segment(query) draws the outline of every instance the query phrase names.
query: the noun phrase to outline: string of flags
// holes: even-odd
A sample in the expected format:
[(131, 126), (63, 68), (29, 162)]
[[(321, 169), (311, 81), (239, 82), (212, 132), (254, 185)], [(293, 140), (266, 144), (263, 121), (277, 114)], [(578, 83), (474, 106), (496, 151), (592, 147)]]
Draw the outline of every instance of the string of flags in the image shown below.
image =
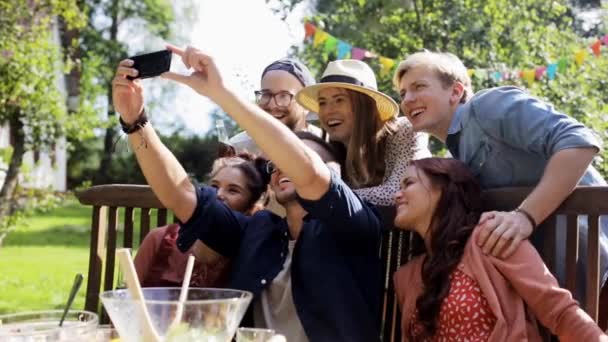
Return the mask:
[[(556, 61), (547, 65), (539, 66), (532, 68), (515, 70), (502, 65), (500, 68), (482, 68), (468, 69), (469, 76), (484, 79), (490, 78), (497, 82), (513, 79), (520, 78), (530, 85), (536, 80), (540, 80), (545, 77), (550, 80), (554, 79), (557, 73), (564, 73), (570, 65), (573, 60), (576, 65), (582, 65), (591, 52), (596, 57), (600, 57), (603, 45), (605, 50), (608, 46), (608, 33), (601, 38), (596, 39), (592, 44), (575, 52), (573, 58), (561, 57)], [(348, 58), (361, 60), (377, 58), (381, 67), (380, 74), (385, 75), (390, 74), (396, 66), (397, 60), (373, 52), (359, 47), (356, 47), (340, 39), (333, 36), (320, 28), (309, 22), (305, 22), (304, 26), (305, 30), (305, 41), (312, 42), (313, 48), (322, 47), (326, 53), (334, 53), (338, 59), (344, 59)]]

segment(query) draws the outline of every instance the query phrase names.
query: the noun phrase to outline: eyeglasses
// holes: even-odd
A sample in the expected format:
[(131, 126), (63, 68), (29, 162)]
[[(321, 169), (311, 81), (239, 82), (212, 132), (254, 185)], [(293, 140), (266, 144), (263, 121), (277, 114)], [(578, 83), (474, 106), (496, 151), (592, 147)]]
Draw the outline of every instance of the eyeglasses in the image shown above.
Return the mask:
[(288, 107), (293, 100), (294, 94), (287, 91), (282, 91), (274, 93), (267, 91), (255, 91), (256, 103), (261, 106), (267, 106), (271, 101), (274, 98), (276, 105), (280, 107)]
[(266, 171), (268, 174), (272, 174), (277, 171), (278, 171), (278, 169), (274, 164), (272, 161), (267, 161), (266, 164)]

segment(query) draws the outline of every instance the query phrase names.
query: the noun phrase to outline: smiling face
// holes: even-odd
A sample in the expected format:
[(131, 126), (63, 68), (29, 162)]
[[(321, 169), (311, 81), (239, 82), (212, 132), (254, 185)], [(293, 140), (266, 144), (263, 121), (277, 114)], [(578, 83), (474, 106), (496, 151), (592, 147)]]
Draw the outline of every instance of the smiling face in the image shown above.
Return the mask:
[(441, 191), (432, 185), (430, 179), (423, 171), (418, 169), (414, 166), (408, 166), (399, 191), (395, 195), (396, 215), (394, 221), (395, 226), (401, 229), (415, 231), (423, 237), (427, 234), (438, 202), (441, 196)]
[(218, 171), (211, 180), (210, 185), (217, 189), (217, 198), (234, 210), (243, 213), (247, 212), (250, 208), (250, 203), (252, 195), (247, 185), (247, 179), (241, 170), (235, 167), (227, 166)]
[(288, 106), (281, 106), (277, 105), (276, 100), (272, 98), (266, 105), (260, 105), (260, 107), (287, 126), (292, 130), (303, 130), (306, 126), (305, 116), (307, 111), (297, 103), (293, 98), (297, 92), (303, 88), (299, 80), (288, 72), (281, 70), (271, 70), (264, 75), (261, 81), (261, 91), (271, 93), (269, 94), (288, 93), (292, 95), (292, 100)]
[(407, 71), (402, 77), (399, 84), (399, 90), (401, 98), (400, 106), (403, 112), (412, 124), (414, 130), (417, 131), (427, 132), (443, 141), (445, 140), (453, 115), (460, 101), (465, 87), (459, 82), (454, 82), (454, 85), (446, 86), (439, 78), (437, 72), (426, 66), (418, 66)]
[(354, 116), (351, 96), (347, 90), (342, 88), (333, 87), (320, 90), (318, 95), (319, 111), (318, 115), (322, 126), (328, 133), (331, 140), (340, 142), (346, 146), (351, 138), (354, 122)]

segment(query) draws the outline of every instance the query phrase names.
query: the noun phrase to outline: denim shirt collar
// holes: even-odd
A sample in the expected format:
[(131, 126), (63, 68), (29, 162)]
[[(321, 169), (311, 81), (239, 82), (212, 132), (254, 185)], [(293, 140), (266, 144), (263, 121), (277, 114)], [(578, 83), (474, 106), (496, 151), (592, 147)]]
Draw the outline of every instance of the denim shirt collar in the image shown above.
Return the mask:
[(453, 116), (452, 120), (448, 129), (448, 135), (452, 135), (458, 133), (462, 130), (462, 116), (464, 108), (463, 104), (459, 104)]

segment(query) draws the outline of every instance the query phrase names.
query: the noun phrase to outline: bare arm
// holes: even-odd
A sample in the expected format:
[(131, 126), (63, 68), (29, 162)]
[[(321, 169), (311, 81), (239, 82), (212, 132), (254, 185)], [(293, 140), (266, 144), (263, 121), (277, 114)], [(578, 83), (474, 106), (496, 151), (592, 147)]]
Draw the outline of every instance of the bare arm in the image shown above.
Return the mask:
[[(138, 162), (147, 181), (160, 201), (178, 217), (182, 222), (186, 222), (192, 214), (196, 205), (196, 196), (194, 187), (189, 180), (185, 171), (172, 153), (162, 143), (149, 122), (140, 130), (129, 135), (129, 140), (135, 152)], [(134, 75), (137, 71), (129, 66), (133, 65), (128, 59), (120, 62), (115, 78), (112, 83), (113, 89), (113, 100), (115, 108), (125, 122), (130, 123), (134, 122), (143, 110), (143, 90), (138, 81), (127, 80), (126, 75)]]
[(220, 74), (212, 58), (191, 47), (184, 50), (175, 47), (169, 46), (172, 51), (181, 56), (186, 66), (195, 69), (191, 75), (182, 75), (170, 72), (164, 74), (163, 77), (188, 85), (196, 91), (214, 101), (240, 125), (252, 138), (264, 153), (290, 178), (300, 196), (307, 199), (318, 199), (329, 189), (330, 175), (329, 169), (318, 155), (310, 149), (285, 126), (269, 115), (256, 105), (242, 99), (224, 87)]

